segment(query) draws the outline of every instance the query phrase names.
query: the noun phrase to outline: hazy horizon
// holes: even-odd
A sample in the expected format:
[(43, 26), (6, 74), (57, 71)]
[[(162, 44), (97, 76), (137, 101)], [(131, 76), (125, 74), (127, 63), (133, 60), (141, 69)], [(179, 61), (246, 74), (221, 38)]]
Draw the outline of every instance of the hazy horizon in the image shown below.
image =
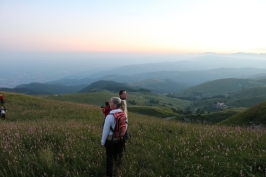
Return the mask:
[[(4, 67), (1, 68), (0, 87), (14, 87), (21, 84), (25, 84), (33, 82), (38, 82), (42, 83), (65, 78), (71, 78), (80, 79), (87, 78), (100, 72), (102, 72), (101, 77), (106, 73), (111, 73), (107, 71), (113, 71), (113, 73), (117, 73), (118, 67), (136, 65), (144, 65), (147, 73), (148, 71), (170, 70), (177, 70), (181, 71), (186, 70), (199, 70), (214, 69), (223, 67), (232, 68), (251, 67), (255, 68), (266, 69), (266, 54), (247, 54), (243, 53), (227, 54), (217, 54), (213, 53), (197, 54), (159, 54), (113, 53), (42, 53), (38, 52), (32, 53), (27, 53), (17, 53), (2, 55), (0, 60)], [(170, 63), (169, 68), (165, 68), (165, 66), (160, 69), (163, 63)], [(119, 73), (121, 75), (132, 75), (126, 72)], [(150, 65), (158, 63), (153, 70), (149, 66), (155, 67), (155, 65)], [(177, 66), (175, 62), (180, 62)], [(139, 72), (145, 72), (145, 70)]]

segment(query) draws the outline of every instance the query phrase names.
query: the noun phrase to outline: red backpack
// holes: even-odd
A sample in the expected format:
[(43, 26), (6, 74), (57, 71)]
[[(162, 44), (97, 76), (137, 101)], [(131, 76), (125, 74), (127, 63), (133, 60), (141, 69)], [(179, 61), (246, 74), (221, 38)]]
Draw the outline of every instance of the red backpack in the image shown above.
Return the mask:
[(111, 126), (110, 128), (113, 133), (113, 137), (121, 139), (125, 137), (124, 136), (126, 132), (127, 127), (126, 126), (126, 117), (124, 113), (125, 112), (118, 112), (116, 113), (112, 113), (110, 114), (114, 115), (115, 121), (116, 119), (116, 124), (114, 130)]

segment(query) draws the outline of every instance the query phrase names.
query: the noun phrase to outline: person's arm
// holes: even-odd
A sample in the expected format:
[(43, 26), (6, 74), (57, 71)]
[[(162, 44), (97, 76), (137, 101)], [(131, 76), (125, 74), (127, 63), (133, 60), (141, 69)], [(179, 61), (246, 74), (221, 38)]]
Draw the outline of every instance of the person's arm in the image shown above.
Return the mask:
[(101, 108), (103, 113), (105, 113), (105, 108)]
[(105, 120), (105, 121), (102, 134), (101, 145), (104, 145), (105, 143), (110, 130), (111, 124), (111, 120), (112, 122), (113, 116), (112, 115), (108, 115)]

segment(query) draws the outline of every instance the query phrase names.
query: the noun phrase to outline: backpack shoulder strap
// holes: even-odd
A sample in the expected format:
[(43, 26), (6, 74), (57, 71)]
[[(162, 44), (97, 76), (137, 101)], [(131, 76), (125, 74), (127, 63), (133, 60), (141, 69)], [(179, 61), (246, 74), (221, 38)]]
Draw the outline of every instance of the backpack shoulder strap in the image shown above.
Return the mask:
[[(113, 130), (112, 126), (110, 126), (110, 130), (113, 132), (114, 132), (114, 128)], [(110, 113), (107, 115), (113, 115), (114, 117), (115, 119), (115, 117), (114, 113)]]

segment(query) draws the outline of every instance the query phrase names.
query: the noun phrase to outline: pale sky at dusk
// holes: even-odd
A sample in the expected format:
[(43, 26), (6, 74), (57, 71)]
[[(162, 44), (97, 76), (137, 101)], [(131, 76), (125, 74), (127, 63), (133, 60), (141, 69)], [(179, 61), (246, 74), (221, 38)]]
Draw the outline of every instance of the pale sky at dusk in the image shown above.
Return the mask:
[(254, 53), (266, 53), (266, 27), (265, 23), (266, 11), (266, 1), (264, 0), (192, 0), (168, 0), (164, 1), (152, 0), (136, 0), (132, 1), (118, 0), (113, 1), (107, 0), (92, 1), (88, 0), (66, 1), (54, 1), (48, 0), (44, 1), (28, 0), (0, 0), (0, 52), (120, 52), (153, 53), (202, 53), (206, 52), (225, 53), (235, 53), (239, 52)]

